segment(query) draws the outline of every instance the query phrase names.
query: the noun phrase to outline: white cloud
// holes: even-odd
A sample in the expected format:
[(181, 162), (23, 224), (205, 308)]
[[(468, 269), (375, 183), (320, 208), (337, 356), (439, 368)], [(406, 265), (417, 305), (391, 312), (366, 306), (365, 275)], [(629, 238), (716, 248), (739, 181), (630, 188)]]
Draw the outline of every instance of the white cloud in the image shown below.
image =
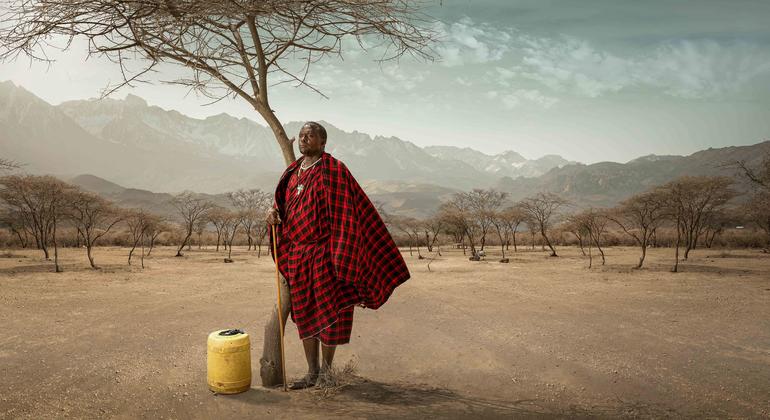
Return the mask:
[(520, 64), (509, 68), (498, 67), (493, 75), (501, 86), (511, 86), (514, 79), (522, 78), (536, 81), (554, 91), (570, 93), (591, 98), (618, 91), (630, 87), (650, 87), (658, 89), (668, 95), (687, 98), (700, 98), (713, 97), (737, 93), (753, 80), (761, 75), (770, 74), (770, 52), (755, 45), (746, 43), (720, 44), (713, 41), (684, 41), (662, 44), (648, 53), (631, 57), (621, 57), (595, 48), (587, 42), (573, 37), (543, 38), (521, 35), (513, 41), (512, 51), (521, 55)]
[(475, 22), (466, 17), (450, 24), (437, 23), (436, 30), (443, 42), (437, 47), (443, 65), (451, 67), (474, 63), (486, 63), (500, 60), (509, 49), (508, 44), (512, 38), (512, 34), (508, 31), (498, 29), (488, 24)]
[(506, 108), (511, 109), (524, 105), (530, 106), (534, 105), (547, 109), (558, 103), (558, 99), (542, 94), (540, 91), (532, 89), (518, 89), (502, 95), (500, 99)]

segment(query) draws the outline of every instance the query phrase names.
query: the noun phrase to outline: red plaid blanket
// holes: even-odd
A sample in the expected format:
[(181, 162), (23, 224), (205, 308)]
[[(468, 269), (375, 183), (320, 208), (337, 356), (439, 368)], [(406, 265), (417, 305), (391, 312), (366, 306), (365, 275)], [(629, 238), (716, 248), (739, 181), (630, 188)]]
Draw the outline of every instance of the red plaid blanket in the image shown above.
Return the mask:
[[(333, 269), (337, 279), (353, 285), (358, 295), (358, 303), (375, 310), (385, 303), (397, 286), (409, 279), (410, 275), (405, 262), (376, 209), (358, 183), (344, 164), (327, 153), (324, 153), (320, 165), (327, 198), (331, 228), (330, 244)], [(276, 189), (275, 198), (275, 205), (282, 219), (285, 219), (285, 191), (289, 174), (299, 166), (301, 159), (292, 163), (283, 174)], [(278, 225), (278, 263), (280, 272), (286, 277), (288, 264), (287, 258), (282, 253), (282, 241), (280, 225)]]

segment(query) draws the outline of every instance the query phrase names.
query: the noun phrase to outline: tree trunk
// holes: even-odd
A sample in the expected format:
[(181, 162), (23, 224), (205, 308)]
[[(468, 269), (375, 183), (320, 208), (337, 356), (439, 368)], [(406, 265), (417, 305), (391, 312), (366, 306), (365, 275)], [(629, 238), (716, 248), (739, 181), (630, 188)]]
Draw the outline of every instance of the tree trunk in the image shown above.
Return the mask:
[(513, 244), (514, 248), (514, 252), (517, 252), (516, 234), (516, 233), (515, 229), (512, 233)]
[[(642, 240), (641, 249), (642, 247), (642, 253), (640, 257), (638, 265), (634, 268), (640, 269), (642, 267), (644, 260), (646, 256), (647, 242), (646, 238), (643, 242)], [(642, 233), (645, 235), (645, 239), (646, 237), (646, 233), (644, 232)]]
[(191, 237), (191, 233), (189, 232), (188, 232), (185, 238), (177, 251), (176, 256), (177, 257), (182, 257), (183, 255), (181, 252), (184, 247), (187, 243), (190, 237)]
[(58, 273), (62, 272), (58, 262), (58, 247), (56, 235), (57, 235), (57, 223), (56, 218), (54, 218), (53, 223), (53, 233), (52, 237), (54, 248), (54, 256), (55, 272)]
[[(273, 387), (283, 384), (283, 379), (281, 357), (280, 326), (278, 315), (278, 306), (277, 302), (272, 308), (269, 320), (265, 326), (263, 349), (263, 354), (260, 360), (260, 375), (263, 387)], [(284, 277), (280, 275), (281, 310), (281, 314), (284, 330), (291, 307), (288, 283)]]
[(94, 262), (94, 260), (92, 256), (92, 244), (88, 243), (86, 245), (87, 251), (87, 255), (90, 265), (93, 269), (97, 269), (97, 267)]
[[(586, 256), (582, 240), (582, 237), (576, 234), (575, 235), (577, 238), (579, 243), (579, 247), (583, 256)], [(590, 242), (589, 245), (590, 247)]]
[(545, 242), (550, 249), (551, 251), (551, 257), (558, 257), (558, 256), (555, 250), (547, 236), (545, 230), (541, 230), (541, 234)]
[(670, 271), (675, 273), (678, 272), (679, 255), (679, 251), (681, 239), (681, 235), (680, 222), (681, 221), (677, 220), (677, 233), (675, 245), (675, 261), (674, 265)]

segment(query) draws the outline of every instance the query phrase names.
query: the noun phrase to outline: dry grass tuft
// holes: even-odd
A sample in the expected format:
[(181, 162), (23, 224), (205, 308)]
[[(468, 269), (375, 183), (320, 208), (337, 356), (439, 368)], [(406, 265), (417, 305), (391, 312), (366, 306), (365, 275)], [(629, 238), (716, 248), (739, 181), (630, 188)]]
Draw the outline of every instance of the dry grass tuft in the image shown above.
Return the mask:
[(311, 391), (317, 398), (322, 399), (332, 397), (348, 386), (354, 385), (361, 382), (361, 378), (357, 375), (357, 360), (353, 358), (344, 363), (346, 364), (340, 368), (333, 367), (322, 376), (319, 379), (316, 385)]

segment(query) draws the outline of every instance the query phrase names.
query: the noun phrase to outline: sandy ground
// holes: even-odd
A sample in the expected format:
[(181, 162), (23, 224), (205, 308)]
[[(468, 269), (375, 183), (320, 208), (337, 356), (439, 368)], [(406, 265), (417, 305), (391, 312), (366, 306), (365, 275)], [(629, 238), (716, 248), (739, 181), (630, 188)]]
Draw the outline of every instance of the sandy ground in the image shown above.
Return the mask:
[[(352, 344), (338, 348), (337, 365), (356, 361), (360, 380), (328, 398), (310, 390), (289, 392), (259, 387), (258, 361), (261, 354), (263, 327), (275, 298), (273, 262), (236, 249), (233, 264), (222, 264), (223, 253), (195, 249), (182, 258), (174, 258), (171, 248), (156, 249), (144, 269), (125, 265), (126, 249), (100, 248), (94, 254), (101, 271), (87, 269), (84, 250), (63, 250), (65, 273), (55, 274), (37, 251), (12, 251), (0, 260), (0, 418), (220, 418), (224, 417), (342, 418), (651, 417), (770, 417), (770, 257), (755, 251), (697, 250), (677, 275), (668, 272), (671, 250), (652, 250), (645, 270), (630, 270), (638, 254), (638, 249), (608, 249), (608, 265), (590, 270), (577, 249), (562, 249), (562, 258), (550, 258), (538, 250), (515, 253), (509, 265), (494, 261), (468, 262), (459, 251), (449, 252), (431, 263), (405, 254), (413, 275), (379, 311), (356, 310)], [(251, 334), (254, 382), (250, 391), (236, 396), (213, 395), (206, 387), (206, 336), (215, 329), (241, 327)], [(306, 367), (295, 327), (287, 325), (287, 369), (291, 379), (301, 376)]]

